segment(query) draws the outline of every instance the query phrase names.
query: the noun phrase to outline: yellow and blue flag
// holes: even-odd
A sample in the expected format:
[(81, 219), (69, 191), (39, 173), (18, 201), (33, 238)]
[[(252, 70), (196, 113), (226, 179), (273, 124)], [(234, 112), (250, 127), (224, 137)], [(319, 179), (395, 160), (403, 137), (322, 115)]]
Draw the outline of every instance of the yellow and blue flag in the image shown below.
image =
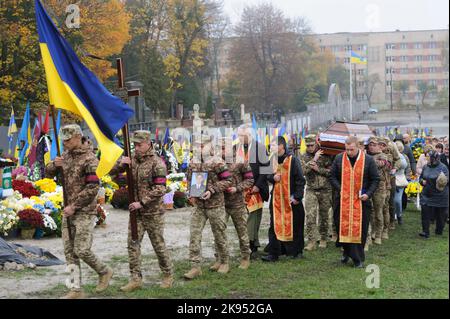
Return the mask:
[(355, 64), (367, 64), (367, 59), (359, 55), (352, 51), (351, 52), (350, 63)]
[(89, 69), (82, 64), (69, 44), (61, 35), (39, 0), (35, 0), (37, 26), (41, 51), (46, 74), (50, 103), (57, 108), (66, 110), (78, 115), (83, 118), (95, 137), (102, 155), (96, 172), (98, 177), (105, 176), (111, 169), (124, 151), (114, 141), (116, 135), (135, 112), (119, 98), (112, 95)]
[(24, 165), (24, 159), (28, 154), (29, 148), (32, 142), (31, 138), (30, 115), (30, 104), (28, 100), (22, 124), (22, 126), (17, 139), (17, 143), (14, 157), (19, 158), (18, 165)]
[(14, 111), (12, 107), (11, 112), (11, 116), (9, 124), (8, 133), (8, 142), (9, 140), (8, 153), (11, 154), (12, 152), (12, 145), (14, 134), (18, 132), (17, 126), (15, 120)]

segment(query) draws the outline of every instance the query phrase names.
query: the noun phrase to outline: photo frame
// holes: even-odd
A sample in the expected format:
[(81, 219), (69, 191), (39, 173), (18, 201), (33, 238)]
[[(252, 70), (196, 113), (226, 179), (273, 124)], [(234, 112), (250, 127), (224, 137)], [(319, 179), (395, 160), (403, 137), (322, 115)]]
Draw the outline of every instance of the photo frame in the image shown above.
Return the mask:
[(190, 185), (190, 190), (189, 195), (190, 197), (199, 198), (203, 196), (207, 189), (208, 173), (206, 172), (193, 172), (192, 175)]

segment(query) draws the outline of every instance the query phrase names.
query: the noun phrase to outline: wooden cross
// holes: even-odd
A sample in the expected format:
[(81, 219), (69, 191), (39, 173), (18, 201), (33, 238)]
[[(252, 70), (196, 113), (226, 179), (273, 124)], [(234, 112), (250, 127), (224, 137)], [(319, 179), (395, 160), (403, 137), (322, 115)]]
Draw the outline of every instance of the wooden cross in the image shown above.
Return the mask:
[(120, 98), (126, 103), (128, 102), (129, 97), (137, 97), (141, 95), (140, 93), (140, 89), (136, 89), (128, 90), (125, 85), (123, 66), (123, 62), (121, 58), (116, 59), (117, 67), (118, 83), (118, 87), (116, 91), (115, 90), (115, 95)]
[[(140, 96), (140, 89), (129, 90), (125, 87), (124, 80), (123, 63), (121, 57), (116, 60), (117, 64), (118, 82), (118, 88), (115, 93), (116, 96), (120, 98), (126, 103), (127, 103), (129, 97), (134, 96)], [(134, 185), (132, 170), (131, 164), (126, 166), (126, 171), (128, 190), (129, 200), (130, 204), (136, 202), (135, 196)], [(128, 123), (126, 123), (122, 131), (124, 142), (124, 156), (131, 158), (131, 150), (129, 138), (129, 132)], [(138, 239), (137, 226), (136, 212), (130, 212), (130, 223), (132, 243), (136, 243)]]

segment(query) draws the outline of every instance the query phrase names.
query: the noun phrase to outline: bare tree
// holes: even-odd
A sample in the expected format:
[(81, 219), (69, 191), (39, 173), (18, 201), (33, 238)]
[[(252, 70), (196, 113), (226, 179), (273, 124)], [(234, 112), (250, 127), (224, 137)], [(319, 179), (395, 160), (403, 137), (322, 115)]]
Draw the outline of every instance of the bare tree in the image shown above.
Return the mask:
[(269, 4), (260, 4), (260, 5), (245, 7), (241, 19), (234, 30), (237, 37), (234, 42), (231, 50), (230, 61), (233, 67), (233, 73), (240, 79), (241, 92), (246, 93), (241, 100), (250, 107), (267, 111), (275, 105), (285, 104), (288, 94), (300, 86), (304, 80), (302, 76), (305, 66), (305, 58), (314, 48), (304, 37), (310, 30), (304, 19), (287, 19), (281, 11)]
[(369, 74), (371, 75), (365, 77), (365, 87), (364, 94), (366, 97), (369, 104), (369, 108), (373, 107), (372, 106), (371, 101), (373, 94), (374, 89), (377, 84), (381, 83), (379, 76), (377, 73), (373, 73), (375, 74)]

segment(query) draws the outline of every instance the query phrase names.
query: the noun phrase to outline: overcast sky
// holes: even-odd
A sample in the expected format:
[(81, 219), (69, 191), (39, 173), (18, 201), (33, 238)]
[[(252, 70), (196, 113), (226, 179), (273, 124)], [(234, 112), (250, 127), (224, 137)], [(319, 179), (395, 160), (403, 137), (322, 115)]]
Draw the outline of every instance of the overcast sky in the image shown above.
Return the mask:
[(239, 21), (243, 8), (247, 5), (270, 2), (276, 7), (280, 9), (289, 17), (301, 16), (306, 17), (314, 33), (356, 32), (379, 31), (393, 31), (397, 29), (404, 30), (447, 29), (449, 22), (449, 0), (244, 0), (224, 0), (224, 9), (234, 24)]

